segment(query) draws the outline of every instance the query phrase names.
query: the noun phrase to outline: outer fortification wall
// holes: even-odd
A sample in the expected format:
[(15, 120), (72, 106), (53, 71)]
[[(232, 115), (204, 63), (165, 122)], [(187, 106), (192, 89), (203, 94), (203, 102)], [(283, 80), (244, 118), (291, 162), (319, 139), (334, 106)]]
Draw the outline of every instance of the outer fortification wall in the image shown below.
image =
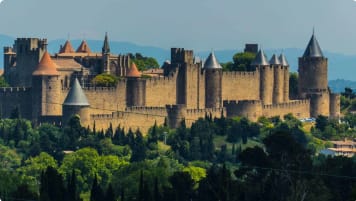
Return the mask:
[(222, 79), (222, 100), (256, 100), (260, 99), (260, 76), (258, 71), (255, 71), (251, 72), (223, 72)]
[(154, 106), (165, 107), (166, 104), (175, 104), (176, 102), (176, 74), (173, 74), (173, 75), (166, 77), (151, 78), (146, 80), (146, 106)]
[(185, 116), (186, 125), (189, 127), (197, 120), (200, 118), (204, 118), (207, 115), (211, 116), (213, 118), (220, 118), (222, 114), (225, 116), (226, 116), (226, 110), (223, 108), (208, 108), (206, 109), (187, 109), (186, 112), (186, 118)]
[(297, 118), (305, 118), (310, 117), (310, 101), (307, 99), (303, 100), (296, 100), (284, 103), (268, 105), (264, 105), (262, 108), (262, 115), (266, 117), (271, 117), (278, 116), (282, 117), (287, 114), (290, 113)]
[(32, 110), (31, 112), (32, 105), (32, 101), (31, 89), (29, 88), (15, 87), (7, 87), (5, 88), (0, 88), (0, 111), (1, 117), (6, 118), (10, 117), (15, 108), (17, 107), (21, 117), (27, 119), (31, 119), (32, 115)]
[(131, 107), (126, 109), (126, 111), (122, 111), (114, 112), (110, 114), (95, 114), (90, 116), (90, 122), (82, 122), (87, 126), (93, 127), (95, 121), (96, 129), (107, 129), (111, 123), (113, 127), (121, 126), (121, 127), (125, 128), (126, 132), (130, 127), (134, 131), (139, 128), (143, 134), (147, 134), (149, 128), (153, 126), (155, 122), (159, 125), (163, 124), (167, 115), (167, 111), (165, 107)]
[(228, 119), (237, 116), (241, 116), (246, 117), (251, 120), (253, 121), (257, 121), (257, 120), (261, 115), (262, 117), (262, 101), (260, 100), (243, 100), (239, 101), (224, 101), (223, 105), (226, 107), (227, 115)]

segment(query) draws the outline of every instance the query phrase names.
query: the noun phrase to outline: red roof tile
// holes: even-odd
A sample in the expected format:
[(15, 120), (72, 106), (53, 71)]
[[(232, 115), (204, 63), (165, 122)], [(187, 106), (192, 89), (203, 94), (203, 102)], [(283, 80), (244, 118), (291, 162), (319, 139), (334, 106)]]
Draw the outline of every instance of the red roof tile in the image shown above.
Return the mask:
[(58, 71), (57, 70), (57, 66), (52, 60), (50, 54), (46, 51), (43, 55), (41, 60), (36, 69), (33, 73), (32, 75), (36, 76), (49, 75), (59, 75)]

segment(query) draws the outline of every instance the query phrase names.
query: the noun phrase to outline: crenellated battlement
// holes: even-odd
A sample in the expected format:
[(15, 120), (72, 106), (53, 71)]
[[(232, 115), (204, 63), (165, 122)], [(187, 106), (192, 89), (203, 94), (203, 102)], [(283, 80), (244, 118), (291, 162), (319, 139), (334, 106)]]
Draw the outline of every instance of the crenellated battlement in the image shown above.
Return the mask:
[(145, 81), (146, 79), (146, 83), (154, 83), (159, 82), (164, 83), (169, 82), (176, 81), (176, 73), (173, 73), (167, 76), (157, 77), (146, 78)]
[(225, 108), (207, 108), (205, 109), (187, 109), (186, 113), (187, 115), (187, 116), (199, 114), (213, 113), (225, 111)]
[(248, 104), (253, 105), (257, 105), (262, 104), (262, 101), (260, 100), (237, 100), (239, 101), (233, 100), (224, 100), (223, 103), (224, 107), (232, 106), (237, 105)]
[(257, 71), (231, 71), (227, 72), (223, 72), (223, 78), (226, 77), (249, 77), (247, 78), (253, 77), (259, 74), (259, 72)]
[(281, 109), (279, 108), (287, 109), (291, 109), (295, 108), (295, 106), (305, 105), (309, 105), (310, 103), (309, 99), (305, 99), (301, 100), (294, 100), (287, 102), (277, 104), (265, 105), (262, 106), (264, 110), (265, 109)]
[(98, 87), (92, 86), (94, 87), (84, 87), (83, 89), (84, 91), (93, 92), (91, 91), (99, 92), (103, 91), (104, 92), (110, 91), (114, 92), (116, 91), (116, 87)]
[(13, 93), (20, 92), (29, 92), (31, 88), (29, 87), (1, 87), (0, 89), (0, 93), (10, 93), (15, 92)]
[(129, 107), (125, 108), (125, 112), (140, 113), (157, 113), (166, 114), (166, 110), (167, 111), (165, 107), (147, 107), (141, 106), (143, 107), (137, 106), (132, 106), (134, 107)]

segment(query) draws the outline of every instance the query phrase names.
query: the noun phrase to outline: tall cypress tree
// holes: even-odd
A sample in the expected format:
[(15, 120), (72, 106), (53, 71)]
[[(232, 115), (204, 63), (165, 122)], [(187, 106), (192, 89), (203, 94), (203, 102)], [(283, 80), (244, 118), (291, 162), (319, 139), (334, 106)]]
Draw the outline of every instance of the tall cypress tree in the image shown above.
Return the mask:
[(71, 178), (68, 181), (67, 189), (68, 195), (68, 201), (78, 201), (79, 199), (79, 195), (77, 194), (76, 179), (76, 175), (74, 170), (72, 170)]
[(115, 197), (114, 191), (112, 187), (111, 183), (110, 183), (105, 194), (105, 201), (114, 201), (116, 200)]
[(138, 195), (138, 201), (143, 201), (144, 197), (144, 189), (143, 191), (144, 186), (143, 177), (143, 172), (141, 169), (140, 176), (139, 184)]
[(95, 176), (91, 190), (90, 201), (104, 201), (104, 194), (102, 189), (98, 183), (97, 176)]

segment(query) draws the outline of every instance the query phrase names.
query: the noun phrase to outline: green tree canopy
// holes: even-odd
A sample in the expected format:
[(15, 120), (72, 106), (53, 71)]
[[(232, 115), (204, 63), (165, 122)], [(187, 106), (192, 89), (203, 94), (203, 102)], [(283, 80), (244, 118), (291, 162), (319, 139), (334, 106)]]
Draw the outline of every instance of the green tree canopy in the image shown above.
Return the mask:
[(110, 86), (108, 87), (116, 86), (118, 79), (118, 78), (113, 75), (107, 74), (100, 74), (96, 76), (91, 82), (97, 86), (107, 87)]
[(254, 71), (255, 69), (251, 67), (251, 63), (254, 59), (256, 55), (254, 53), (248, 52), (238, 52), (240, 53), (236, 53), (233, 57), (233, 62), (229, 62), (222, 65), (224, 71)]
[(156, 59), (152, 57), (146, 57), (139, 53), (137, 53), (134, 55), (132, 54), (130, 55), (131, 61), (135, 63), (138, 69), (138, 70), (142, 71), (153, 68), (158, 68), (160, 67)]

